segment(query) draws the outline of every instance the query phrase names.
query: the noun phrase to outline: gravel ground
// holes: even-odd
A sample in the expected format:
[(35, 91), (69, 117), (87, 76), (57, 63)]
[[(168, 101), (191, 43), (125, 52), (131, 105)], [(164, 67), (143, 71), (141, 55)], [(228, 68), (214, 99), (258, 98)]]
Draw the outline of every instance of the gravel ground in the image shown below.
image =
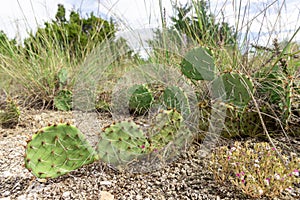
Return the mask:
[[(63, 121), (75, 122), (72, 113), (64, 112), (42, 111), (30, 110), (22, 112), (20, 122), (17, 128), (13, 129), (0, 129), (0, 199), (17, 199), (21, 200), (42, 199), (100, 199), (104, 200), (117, 199), (155, 200), (174, 199), (205, 199), (209, 200), (228, 199), (250, 199), (231, 185), (227, 183), (219, 184), (213, 180), (212, 173), (206, 168), (207, 158), (199, 158), (199, 152), (200, 148), (198, 144), (193, 144), (188, 152), (184, 153), (179, 159), (168, 165), (156, 171), (145, 173), (134, 173), (120, 172), (116, 171), (104, 163), (98, 162), (88, 165), (56, 179), (42, 180), (38, 180), (24, 168), (23, 164), (24, 146), (32, 133), (48, 124)], [(300, 195), (299, 186), (293, 195), (277, 198), (280, 199), (299, 199)], [(111, 121), (109, 115), (100, 115), (99, 119), (102, 125), (107, 125)], [(96, 134), (87, 136), (91, 143), (95, 143)], [(299, 151), (299, 141), (295, 140), (293, 144)], [(90, 129), (98, 129), (99, 123), (92, 126), (88, 125)], [(85, 119), (89, 116), (83, 116)]]

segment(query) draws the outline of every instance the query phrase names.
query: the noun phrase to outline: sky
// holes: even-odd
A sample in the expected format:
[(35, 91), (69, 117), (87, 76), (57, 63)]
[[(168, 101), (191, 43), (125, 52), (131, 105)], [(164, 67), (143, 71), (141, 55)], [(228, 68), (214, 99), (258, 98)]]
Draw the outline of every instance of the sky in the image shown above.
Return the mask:
[[(97, 15), (108, 19), (112, 17), (117, 20), (121, 32), (130, 27), (131, 29), (154, 28), (160, 27), (160, 10), (159, 1), (166, 10), (167, 20), (167, 25), (171, 20), (167, 17), (173, 15), (172, 3), (179, 3), (183, 4), (192, 0), (96, 0), (14, 0), (6, 1), (2, 0), (0, 10), (0, 30), (2, 30), (11, 38), (16, 38), (20, 41), (26, 37), (28, 32), (36, 30), (37, 26), (43, 26), (44, 22), (54, 19), (57, 8), (57, 4), (63, 4), (67, 11), (67, 15), (72, 10), (78, 10), (85, 17), (88, 13), (93, 12)], [(225, 19), (225, 21), (238, 28), (242, 34), (247, 32), (247, 27), (250, 31), (251, 40), (255, 43), (266, 44), (272, 40), (276, 35), (280, 40), (290, 38), (295, 31), (300, 25), (300, 6), (297, 0), (210, 0), (210, 6), (211, 10), (219, 20)], [(300, 33), (296, 35), (296, 39), (300, 42)]]

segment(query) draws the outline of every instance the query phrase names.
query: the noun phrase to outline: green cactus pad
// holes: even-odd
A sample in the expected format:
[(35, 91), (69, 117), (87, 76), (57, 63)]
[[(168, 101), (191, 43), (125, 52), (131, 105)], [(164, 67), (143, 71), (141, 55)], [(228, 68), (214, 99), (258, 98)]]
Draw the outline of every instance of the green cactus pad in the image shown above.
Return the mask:
[(153, 102), (154, 98), (153, 95), (149, 89), (144, 85), (135, 85), (131, 88), (129, 88), (129, 93), (132, 92), (132, 95), (130, 96), (129, 103), (129, 107), (130, 111), (135, 113), (140, 114), (145, 113), (150, 107)]
[(55, 178), (78, 168), (86, 164), (94, 163), (95, 157), (95, 152), (86, 140), (83, 134), (75, 127), (71, 125), (67, 124), (59, 124), (46, 127), (42, 129), (32, 136), (32, 138), (27, 144), (25, 154), (25, 167), (34, 174), (37, 178)]
[(131, 121), (123, 121), (121, 122), (115, 123), (105, 128), (104, 129), (100, 137), (99, 142), (97, 146), (97, 150), (98, 154), (100, 160), (113, 165), (116, 167), (120, 167), (135, 159), (146, 152), (149, 146), (149, 144), (140, 127)]
[(231, 73), (226, 73), (222, 75), (221, 76), (226, 94), (226, 102), (234, 104), (236, 106), (243, 107), (248, 104), (248, 103), (251, 99), (251, 93), (253, 94), (254, 89), (253, 82), (245, 75), (239, 73), (229, 72)]
[(193, 49), (187, 53), (181, 63), (181, 70), (184, 75), (189, 78), (195, 80), (206, 80), (210, 81), (214, 79), (216, 75), (216, 68), (214, 64), (214, 61), (212, 57), (212, 53), (208, 49), (200, 47), (198, 48)]
[(180, 113), (179, 113), (174, 109), (170, 109), (172, 110), (164, 110), (157, 115), (153, 124), (155, 124), (154, 125), (150, 131), (149, 141), (151, 145), (151, 150), (159, 150), (163, 148), (170, 142), (174, 142), (176, 141), (178, 137), (179, 129), (181, 128), (183, 119)]
[(174, 86), (169, 86), (163, 91), (163, 95), (162, 96), (164, 104), (167, 108), (168, 109), (175, 109), (183, 115), (183, 117), (187, 116), (189, 115), (191, 111), (190, 110), (189, 102), (188, 98), (181, 88)]

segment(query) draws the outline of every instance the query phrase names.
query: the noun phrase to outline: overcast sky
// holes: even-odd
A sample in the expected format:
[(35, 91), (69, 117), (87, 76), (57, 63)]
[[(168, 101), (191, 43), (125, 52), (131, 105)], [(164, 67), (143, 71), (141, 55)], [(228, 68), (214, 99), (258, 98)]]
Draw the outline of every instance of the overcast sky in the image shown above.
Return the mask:
[[(14, 0), (6, 1), (2, 0), (0, 8), (0, 30), (2, 30), (11, 38), (15, 37), (24, 39), (28, 31), (32, 30), (36, 30), (37, 25), (41, 26), (46, 21), (53, 19), (57, 10), (57, 4), (63, 4), (68, 12), (72, 10), (79, 10), (83, 16), (93, 11), (96, 15), (109, 18), (122, 19), (123, 23), (119, 22), (121, 28), (130, 27), (134, 29), (141, 28), (156, 28), (160, 26), (160, 21), (159, 0)], [(279, 35), (280, 39), (289, 38), (300, 25), (300, 19), (299, 15), (300, 9), (299, 0), (241, 0), (241, 12), (239, 27), (245, 32), (246, 27), (250, 28), (252, 39), (255, 41), (257, 37), (264, 43), (275, 35)], [(210, 0), (211, 10), (220, 20), (223, 14), (226, 21), (233, 25), (237, 25), (238, 11), (239, 5), (234, 4), (240, 2), (239, 0)], [(179, 2), (184, 3), (191, 0), (162, 0), (162, 5), (166, 10), (168, 16), (172, 15), (173, 11), (171, 2)], [(296, 38), (300, 40), (300, 32)]]

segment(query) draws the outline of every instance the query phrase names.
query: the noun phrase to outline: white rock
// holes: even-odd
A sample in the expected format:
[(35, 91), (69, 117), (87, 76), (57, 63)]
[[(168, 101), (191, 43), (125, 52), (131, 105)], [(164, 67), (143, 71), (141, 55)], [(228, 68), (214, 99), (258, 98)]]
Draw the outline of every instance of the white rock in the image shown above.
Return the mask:
[(5, 198), (0, 198), (0, 200), (10, 200), (10, 197), (3, 197)]
[(63, 197), (65, 198), (70, 197), (71, 193), (70, 191), (67, 191), (63, 193), (62, 196)]
[(101, 180), (100, 185), (111, 185), (113, 183), (110, 181), (102, 181)]
[(6, 177), (10, 177), (13, 176), (11, 172), (7, 171), (4, 171), (2, 175), (2, 176), (6, 178)]
[[(3, 196), (8, 196), (10, 195), (10, 191), (5, 191), (3, 194)], [(9, 197), (7, 198), (11, 199)]]
[(26, 200), (27, 199), (26, 195), (22, 195), (18, 197), (17, 200)]
[(114, 200), (114, 196), (110, 193), (105, 191), (101, 191), (100, 194), (101, 198), (100, 196), (100, 200)]

